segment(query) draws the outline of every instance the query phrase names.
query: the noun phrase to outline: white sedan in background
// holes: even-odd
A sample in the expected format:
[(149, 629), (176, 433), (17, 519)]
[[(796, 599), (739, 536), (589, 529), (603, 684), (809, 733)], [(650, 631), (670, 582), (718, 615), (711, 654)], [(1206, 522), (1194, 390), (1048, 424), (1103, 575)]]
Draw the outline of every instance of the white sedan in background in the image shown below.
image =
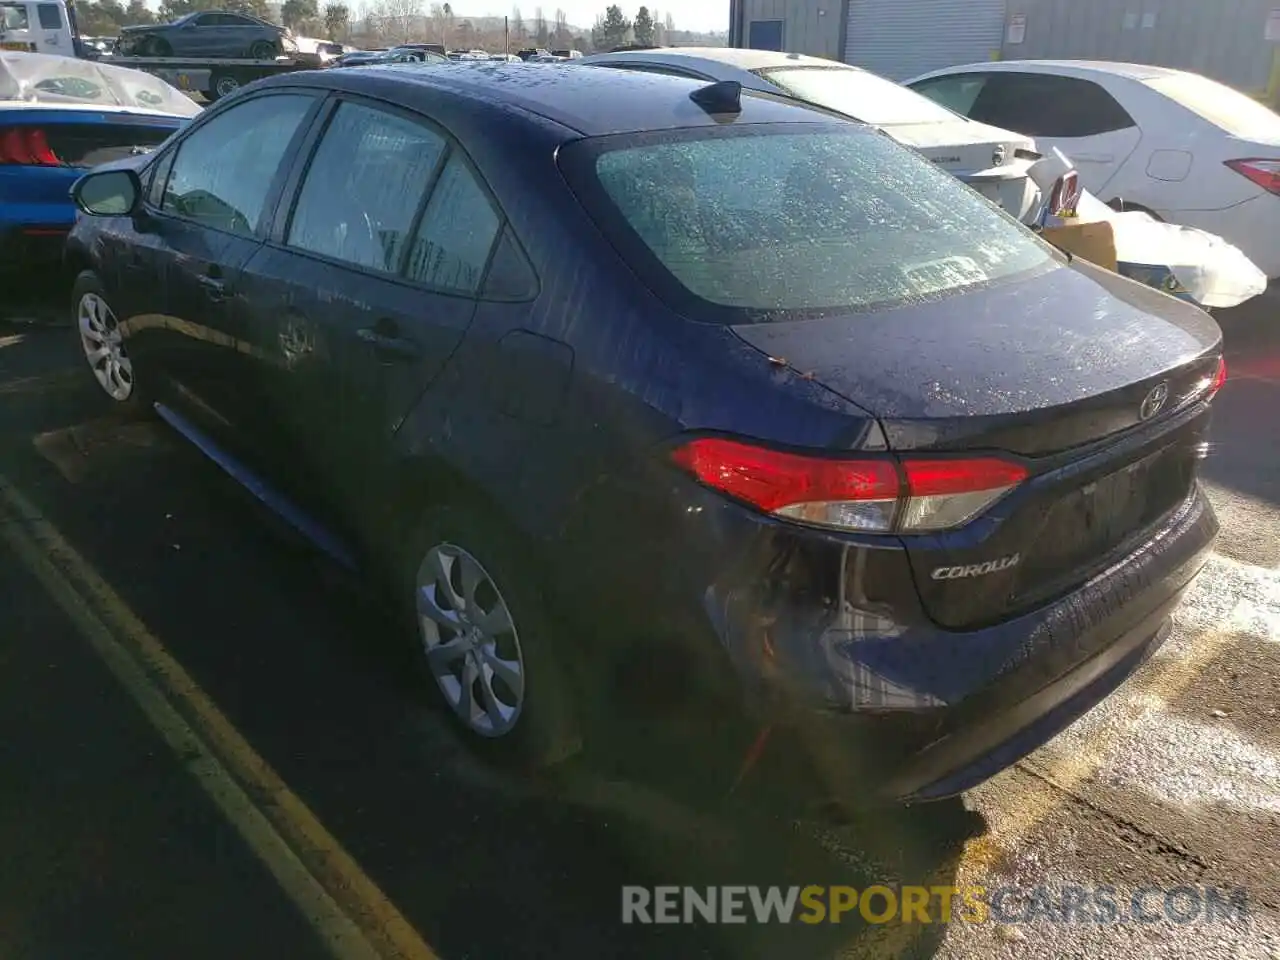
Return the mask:
[(577, 63), (586, 66), (639, 70), (687, 77), (708, 81), (738, 81), (743, 88), (788, 96), (878, 128), (904, 144), (915, 148), (939, 166), (980, 191), (1013, 215), (1029, 223), (1037, 219), (1042, 201), (1040, 191), (1027, 176), (1028, 167), (1041, 157), (1032, 138), (964, 118), (891, 81), (856, 67), (810, 56), (747, 49), (682, 47), (623, 51), (582, 57)]
[(1270, 279), (1280, 278), (1280, 115), (1238, 91), (1197, 74), (1146, 65), (1083, 61), (1002, 61), (947, 68), (907, 81), (908, 87), (948, 108), (982, 122), (998, 124), (1032, 136), (1044, 151), (1056, 147), (1076, 165), (1084, 188), (1116, 208), (1145, 210), (1159, 218), (1217, 234), (1244, 252)]

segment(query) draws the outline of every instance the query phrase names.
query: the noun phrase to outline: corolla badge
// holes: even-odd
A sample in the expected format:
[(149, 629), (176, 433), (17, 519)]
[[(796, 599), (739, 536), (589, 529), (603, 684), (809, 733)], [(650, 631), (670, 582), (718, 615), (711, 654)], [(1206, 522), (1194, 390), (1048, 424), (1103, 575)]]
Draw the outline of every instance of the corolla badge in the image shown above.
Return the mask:
[(1168, 398), (1168, 382), (1161, 382), (1150, 391), (1143, 400), (1139, 409), (1140, 420), (1145, 421), (1157, 415), (1164, 407)]
[(942, 580), (963, 579), (987, 575), (1006, 570), (1018, 565), (1021, 560), (1020, 554), (1013, 554), (998, 559), (976, 564), (937, 567), (930, 574), (932, 580)]
[(995, 147), (992, 156), (992, 166), (1000, 166), (1005, 163), (1007, 155), (1005, 147), (1002, 144)]

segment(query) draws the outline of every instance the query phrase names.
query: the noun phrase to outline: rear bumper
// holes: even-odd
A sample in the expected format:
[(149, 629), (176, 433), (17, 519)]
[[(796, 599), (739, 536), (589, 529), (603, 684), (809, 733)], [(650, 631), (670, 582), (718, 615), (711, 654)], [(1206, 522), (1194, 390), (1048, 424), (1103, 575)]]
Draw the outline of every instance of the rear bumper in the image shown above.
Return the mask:
[(34, 168), (10, 167), (0, 169), (0, 271), (12, 275), (34, 268), (57, 266), (61, 260), (63, 245), (76, 219), (76, 209), (70, 197), (70, 189), (85, 171), (77, 168)]
[[(753, 704), (763, 722), (783, 728), (782, 740), (809, 756), (809, 765), (834, 793), (830, 798), (911, 802), (942, 799), (972, 789), (1042, 746), (1116, 689), (1165, 640), (1169, 616), (1207, 559), (1219, 527), (1211, 507), (1198, 485), (1142, 547), (1070, 594), (1041, 609), (990, 628), (971, 631), (907, 631), (894, 638), (877, 635), (868, 622), (853, 630), (828, 626), (807, 638), (810, 646), (829, 652), (825, 659), (808, 658), (807, 671), (822, 661), (833, 675), (809, 678), (808, 687), (849, 683), (852, 702), (842, 709), (823, 708), (797, 696), (797, 684), (776, 682), (796, 666), (773, 662), (767, 672), (776, 678)], [(787, 638), (774, 635), (772, 657), (795, 647)], [(732, 622), (720, 621), (729, 645), (740, 642)], [(896, 643), (913, 663), (886, 654), (886, 644)], [(961, 678), (950, 686), (937, 680), (942, 672)], [(990, 675), (987, 668), (996, 658), (1003, 663)], [(908, 672), (920, 679), (910, 684)]]
[(34, 271), (43, 271), (57, 268), (61, 265), (64, 246), (71, 227), (70, 223), (53, 222), (12, 225), (0, 224), (0, 274), (9, 278), (20, 278)]

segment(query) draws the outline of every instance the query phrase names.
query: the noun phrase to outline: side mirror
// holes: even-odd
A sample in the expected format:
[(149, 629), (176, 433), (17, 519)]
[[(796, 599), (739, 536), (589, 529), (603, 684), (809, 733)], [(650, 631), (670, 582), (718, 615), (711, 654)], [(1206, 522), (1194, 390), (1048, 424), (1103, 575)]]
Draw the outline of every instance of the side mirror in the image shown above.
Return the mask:
[(142, 186), (138, 174), (132, 170), (109, 170), (86, 174), (72, 186), (71, 195), (78, 209), (91, 216), (103, 217), (132, 215), (141, 208)]

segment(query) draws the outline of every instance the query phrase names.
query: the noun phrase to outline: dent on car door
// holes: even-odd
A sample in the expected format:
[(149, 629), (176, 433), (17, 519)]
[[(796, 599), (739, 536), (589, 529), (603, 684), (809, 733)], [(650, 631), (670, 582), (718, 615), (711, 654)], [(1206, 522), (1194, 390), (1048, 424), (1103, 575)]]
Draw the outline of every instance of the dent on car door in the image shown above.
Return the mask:
[(320, 99), (304, 93), (270, 93), (247, 99), (211, 116), (170, 148), (170, 156), (162, 159), (163, 185), (152, 184), (153, 211), (146, 221), (146, 244), (139, 246), (139, 255), (151, 258), (151, 281), (157, 290), (154, 315), (146, 322), (164, 327), (168, 342), (165, 369), (191, 411), (211, 426), (241, 430), (252, 424), (256, 414), (253, 396), (244, 388), (247, 304), (241, 288), (244, 267), (259, 245), (285, 176), (290, 152), (299, 142)]
[(973, 119), (1034, 137), (1041, 151), (1056, 147), (1076, 165), (1084, 188), (1106, 199), (1107, 186), (1141, 141), (1141, 132), (1132, 118), (1108, 91), (1094, 81), (1050, 74), (1009, 72), (990, 74), (968, 114)]
[(499, 216), (460, 150), (439, 130), (418, 116), (357, 100), (338, 102), (296, 183), (294, 209), (251, 263), (254, 351), (271, 397), (271, 422), (280, 429), (277, 448), (287, 452), (295, 477), (325, 478), (305, 493), (344, 507), (374, 498), (394, 432), (414, 402), (442, 370), (469, 326), (476, 306), (474, 297), (500, 226)]

